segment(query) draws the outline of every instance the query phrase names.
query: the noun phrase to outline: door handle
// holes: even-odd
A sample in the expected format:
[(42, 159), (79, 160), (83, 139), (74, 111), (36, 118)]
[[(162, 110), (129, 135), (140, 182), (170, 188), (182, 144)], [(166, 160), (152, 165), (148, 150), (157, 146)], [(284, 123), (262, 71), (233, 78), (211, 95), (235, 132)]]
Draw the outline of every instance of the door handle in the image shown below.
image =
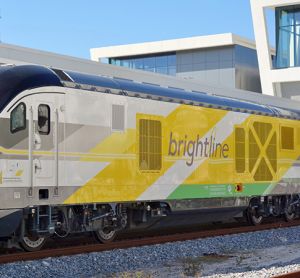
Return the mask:
[(35, 173), (37, 173), (37, 171), (42, 169), (40, 165), (39, 167), (39, 165), (35, 164), (34, 169), (35, 169)]
[(34, 162), (34, 172), (35, 174), (42, 169), (40, 161), (37, 159), (35, 159)]

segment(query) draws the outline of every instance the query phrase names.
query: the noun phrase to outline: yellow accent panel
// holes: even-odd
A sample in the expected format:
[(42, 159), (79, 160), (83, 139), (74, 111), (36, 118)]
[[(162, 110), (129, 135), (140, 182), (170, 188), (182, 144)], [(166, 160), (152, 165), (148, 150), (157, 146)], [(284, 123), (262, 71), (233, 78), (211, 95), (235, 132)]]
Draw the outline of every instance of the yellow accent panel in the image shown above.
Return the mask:
[(19, 177), (22, 176), (23, 172), (23, 170), (18, 170), (15, 175), (17, 176), (15, 177)]
[(230, 147), (228, 153), (228, 158), (223, 158), (223, 159), (212, 157), (207, 159), (182, 183), (187, 185), (192, 184), (220, 184), (229, 183), (233, 180), (234, 172), (235, 172), (234, 165), (234, 150), (233, 146), (234, 136), (233, 132), (227, 139), (223, 141), (223, 144), (228, 144)]
[[(132, 146), (129, 148), (124, 148), (122, 155), (126, 154), (133, 158), (118, 159), (118, 156), (104, 169), (86, 183), (67, 199), (65, 200), (64, 204), (81, 203), (124, 201), (136, 200), (139, 196), (171, 167), (180, 157), (168, 157), (170, 135), (171, 131), (177, 140), (185, 140), (185, 136), (191, 137), (202, 136), (208, 132), (211, 128), (226, 115), (227, 111), (196, 107), (184, 105), (180, 105), (171, 113), (165, 118), (161, 118), (163, 130), (163, 160), (161, 172), (142, 173), (139, 171), (138, 158), (136, 152), (138, 145), (137, 139), (134, 135), (127, 137), (117, 138), (110, 136), (91, 151), (96, 152), (108, 152), (108, 147), (116, 154), (122, 151), (118, 146), (117, 152), (112, 145), (117, 142), (121, 145)], [(147, 115), (137, 114), (137, 120), (144, 116), (149, 119), (151, 115)], [(158, 116), (153, 115), (156, 119)]]
[[(65, 201), (66, 204), (71, 203), (80, 203), (99, 202), (103, 201), (107, 202), (135, 200), (142, 192), (160, 176), (160, 173), (142, 173), (136, 170), (137, 166), (136, 160), (126, 160), (122, 159), (112, 163), (103, 170), (88, 182), (85, 186), (81, 187), (78, 191)], [(172, 161), (164, 164), (162, 171), (164, 172), (172, 165)]]
[[(127, 129), (126, 132), (115, 132), (113, 133), (108, 137), (102, 141), (96, 146), (90, 150), (88, 155), (92, 154), (93, 155), (100, 155), (104, 157), (106, 161), (110, 161), (115, 159), (118, 158), (118, 155), (123, 154), (130, 153), (134, 153), (134, 149), (133, 151), (129, 151), (129, 150), (135, 142), (136, 136), (136, 131), (133, 129)], [(81, 161), (95, 161), (96, 157), (90, 157), (86, 156), (81, 159)]]
[[(88, 154), (84, 153), (78, 153), (74, 152), (70, 153), (61, 152), (60, 155), (70, 157), (80, 157), (82, 161), (110, 161), (116, 158), (117, 155), (123, 154), (135, 143), (136, 131), (133, 129), (127, 129), (126, 132), (117, 132), (113, 133), (107, 138), (102, 141), (96, 146), (90, 150)], [(0, 147), (0, 152), (5, 154), (22, 155), (28, 155), (28, 150), (23, 150), (7, 149), (3, 147)], [(55, 153), (51, 151), (33, 151), (34, 155), (52, 156)]]
[[(230, 149), (228, 159), (221, 159), (209, 158), (194, 171), (182, 184), (228, 184), (241, 182), (244, 183), (251, 183), (260, 182), (265, 173), (270, 171), (271, 181), (276, 182), (280, 181), (289, 168), (293, 165), (300, 155), (300, 146), (295, 146), (295, 151), (287, 150), (283, 150), (279, 148), (279, 131), (280, 125), (285, 125), (292, 126), (296, 128), (300, 127), (300, 122), (286, 119), (281, 119), (263, 116), (251, 115), (244, 123), (237, 126), (246, 130), (246, 169), (245, 173), (236, 173), (234, 161), (235, 156), (234, 149), (234, 132), (223, 142), (230, 146)], [(266, 133), (261, 140), (255, 132), (253, 123), (258, 122), (268, 123), (272, 125), (267, 134)], [(255, 150), (249, 146), (249, 142), (251, 135), (257, 147), (258, 154), (250, 153)], [(249, 165), (249, 157), (254, 156), (256, 157), (253, 166)]]
[(28, 150), (22, 150), (8, 149), (1, 146), (0, 147), (0, 152), (6, 154), (22, 155), (28, 155)]

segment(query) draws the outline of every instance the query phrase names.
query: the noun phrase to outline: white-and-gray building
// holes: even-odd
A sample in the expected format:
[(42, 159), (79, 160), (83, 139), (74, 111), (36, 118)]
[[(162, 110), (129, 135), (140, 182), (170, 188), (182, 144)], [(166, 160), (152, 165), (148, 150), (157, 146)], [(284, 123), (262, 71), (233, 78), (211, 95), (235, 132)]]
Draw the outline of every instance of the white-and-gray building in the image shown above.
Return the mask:
[[(0, 43), (0, 64), (38, 64), (56, 68), (107, 76), (114, 78), (122, 78), (164, 86), (224, 95), (237, 98), (253, 100), (258, 93), (288, 98), (300, 99), (300, 0), (249, 0), (251, 5), (255, 37), (255, 42), (230, 33), (162, 41), (105, 47), (90, 49), (91, 60), (82, 59), (8, 44)], [(275, 49), (270, 46), (266, 18), (266, 9), (271, 10), (275, 16)]]
[(261, 92), (260, 80), (256, 50), (254, 42), (236, 35), (230, 33), (222, 34), (161, 41), (96, 48), (90, 50), (92, 60), (124, 67), (174, 76), (197, 82), (225, 88), (234, 88), (257, 92)]
[[(280, 96), (289, 98), (300, 99), (300, 0), (250, 0), (251, 4), (253, 23), (259, 63), (262, 90), (264, 94)], [(269, 33), (266, 14), (267, 10), (275, 13), (276, 55), (274, 63), (271, 58), (272, 54), (270, 44)]]

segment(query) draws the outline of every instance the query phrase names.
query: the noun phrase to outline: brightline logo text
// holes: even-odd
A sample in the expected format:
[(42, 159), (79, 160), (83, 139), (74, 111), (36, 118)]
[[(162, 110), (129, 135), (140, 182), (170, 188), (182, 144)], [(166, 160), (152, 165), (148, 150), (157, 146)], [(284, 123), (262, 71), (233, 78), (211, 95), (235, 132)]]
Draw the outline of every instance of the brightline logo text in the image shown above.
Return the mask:
[(188, 140), (188, 136), (186, 134), (183, 140), (177, 140), (173, 138), (173, 134), (171, 131), (170, 136), (168, 156), (179, 156), (177, 157), (185, 156), (189, 156), (189, 161), (185, 162), (188, 166), (192, 166), (196, 157), (219, 158), (228, 158), (229, 147), (228, 144), (224, 144), (214, 141), (217, 139), (212, 135), (209, 137), (204, 138), (201, 140), (198, 134), (195, 140)]

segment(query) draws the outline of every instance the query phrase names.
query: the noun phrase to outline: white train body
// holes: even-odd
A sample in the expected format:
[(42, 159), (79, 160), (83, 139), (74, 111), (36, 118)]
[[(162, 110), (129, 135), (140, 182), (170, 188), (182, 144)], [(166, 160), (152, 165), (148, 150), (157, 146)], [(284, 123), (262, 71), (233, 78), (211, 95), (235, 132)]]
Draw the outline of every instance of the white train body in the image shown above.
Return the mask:
[[(178, 212), (205, 211), (201, 220), (213, 218), (207, 211), (221, 211), (236, 215), (244, 211), (249, 205), (256, 210), (250, 214), (256, 222), (262, 215), (287, 213), (287, 206), (291, 205), (289, 217), (295, 212), (295, 205), (299, 203), (300, 179), (298, 168), (300, 153), (300, 111), (208, 95), (200, 92), (188, 92), (173, 88), (163, 88), (158, 86), (58, 70), (37, 66), (7, 66), (0, 69), (0, 238), (13, 238), (29, 250), (40, 248), (47, 236), (55, 234), (63, 236), (73, 232), (95, 232), (101, 241), (112, 240), (117, 230), (146, 223), (155, 218)], [(282, 137), (282, 130), (288, 135)]]

